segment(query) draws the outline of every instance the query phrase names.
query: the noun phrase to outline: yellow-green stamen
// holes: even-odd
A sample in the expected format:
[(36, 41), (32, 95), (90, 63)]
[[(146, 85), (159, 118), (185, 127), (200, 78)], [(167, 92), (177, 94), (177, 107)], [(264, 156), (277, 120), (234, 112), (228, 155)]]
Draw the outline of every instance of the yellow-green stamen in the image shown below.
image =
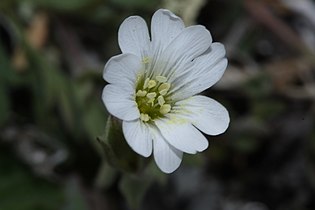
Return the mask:
[(149, 78), (144, 79), (140, 79), (137, 86), (136, 95), (136, 100), (140, 114), (140, 119), (144, 122), (149, 122), (162, 117), (166, 114), (170, 112), (172, 108), (168, 95), (171, 85), (170, 83), (167, 83), (167, 78), (163, 76), (156, 76), (155, 79)]

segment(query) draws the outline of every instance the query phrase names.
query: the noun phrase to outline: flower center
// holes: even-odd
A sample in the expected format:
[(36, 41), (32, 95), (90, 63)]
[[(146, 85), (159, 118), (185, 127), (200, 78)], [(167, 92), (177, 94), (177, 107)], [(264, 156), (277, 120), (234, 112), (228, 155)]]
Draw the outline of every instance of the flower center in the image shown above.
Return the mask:
[(155, 79), (147, 78), (139, 82), (136, 91), (136, 100), (140, 114), (140, 119), (144, 122), (148, 122), (164, 116), (166, 114), (170, 112), (172, 107), (171, 108), (169, 97), (167, 97), (168, 92), (171, 86), (170, 83), (167, 83), (167, 78), (163, 76), (156, 76)]

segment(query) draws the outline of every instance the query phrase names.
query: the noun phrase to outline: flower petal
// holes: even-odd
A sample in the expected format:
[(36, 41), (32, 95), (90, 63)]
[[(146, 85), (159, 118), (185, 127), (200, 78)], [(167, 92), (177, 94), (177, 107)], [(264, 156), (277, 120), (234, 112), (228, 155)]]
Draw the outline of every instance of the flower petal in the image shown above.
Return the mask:
[(146, 22), (141, 17), (137, 16), (131, 16), (124, 20), (122, 24), (120, 26), (118, 33), (118, 40), (120, 48), (123, 53), (130, 53), (138, 56), (142, 58), (146, 57), (148, 54), (150, 42), (150, 39), (148, 30)]
[(171, 173), (176, 170), (179, 166), (182, 160), (182, 155), (183, 153), (172, 146), (167, 142), (159, 132), (156, 128), (154, 133), (153, 131), (153, 148), (154, 158), (157, 165), (164, 173)]
[(152, 42), (155, 49), (160, 48), (160, 50), (164, 50), (169, 44), (185, 27), (184, 23), (183, 23), (182, 19), (177, 16), (170, 11), (165, 9), (158, 9), (154, 14), (152, 18), (151, 25), (151, 30)]
[(109, 83), (118, 84), (121, 86), (125, 86), (127, 84), (131, 86), (132, 87), (134, 87), (136, 82), (137, 77), (137, 73), (141, 70), (141, 62), (140, 58), (132, 54), (121, 54), (111, 58), (106, 64), (104, 68), (103, 78)]
[(145, 157), (147, 157), (151, 155), (152, 151), (152, 139), (149, 128), (141, 121), (138, 119), (139, 120), (129, 121), (123, 121), (123, 122), (122, 126), (124, 135), (127, 142), (132, 149), (139, 154)]
[(199, 96), (194, 96), (185, 100), (177, 102), (173, 108), (174, 112), (181, 118), (189, 121), (195, 126), (203, 132), (210, 135), (217, 135), (225, 132), (229, 124), (230, 120), (228, 112), (221, 104), (214, 100), (208, 97), (197, 95)]
[(102, 95), (102, 99), (107, 109), (110, 113), (111, 114), (118, 118), (122, 120), (128, 120), (126, 121), (133, 120), (139, 118), (140, 114), (136, 103), (134, 99), (134, 92), (133, 92), (128, 89), (124, 89), (119, 86), (110, 84), (106, 85), (103, 91)]
[(201, 55), (193, 60), (194, 61), (190, 63), (183, 68), (181, 72), (178, 72), (181, 74), (177, 74), (168, 82), (173, 82), (177, 80), (181, 81), (184, 79), (188, 81), (189, 80), (191, 75), (196, 75), (200, 76), (206, 73), (211, 70), (211, 68), (225, 57), (226, 53), (225, 49), (223, 44), (217, 42), (213, 43), (212, 43), (210, 47)]
[(165, 64), (163, 68), (160, 64), (159, 68), (162, 68), (161, 73), (169, 78), (173, 74), (179, 74), (183, 69), (182, 67), (188, 63), (191, 63), (191, 61), (202, 54), (210, 47), (212, 40), (210, 33), (205, 27), (200, 25), (195, 26), (191, 26), (183, 29), (181, 33), (170, 43), (168, 47), (164, 51), (162, 56), (161, 54), (161, 62)]
[(194, 154), (198, 151), (199, 152), (205, 150), (208, 146), (208, 141), (196, 128), (192, 126), (190, 122), (181, 120), (175, 115), (169, 115), (169, 119), (163, 118), (159, 120), (156, 120), (155, 124), (156, 124), (164, 138), (173, 146), (178, 149), (182, 151), (187, 153)]
[(210, 47), (204, 54), (197, 58), (196, 59), (196, 65), (195, 67), (199, 69), (205, 69), (205, 67), (211, 67), (213, 66), (225, 57), (226, 53), (226, 51), (223, 44), (218, 42), (214, 42), (216, 43), (212, 43)]
[(213, 43), (211, 46), (211, 50), (205, 54), (197, 58), (193, 61), (193, 65), (189, 66), (182, 75), (176, 78), (175, 80), (171, 81), (174, 87), (170, 92), (171, 94), (174, 93), (172, 97), (175, 101), (187, 98), (203, 91), (210, 87), (220, 80), (224, 73), (226, 69), (227, 65), (227, 59), (223, 56), (225, 56), (225, 50), (223, 45), (219, 43)]

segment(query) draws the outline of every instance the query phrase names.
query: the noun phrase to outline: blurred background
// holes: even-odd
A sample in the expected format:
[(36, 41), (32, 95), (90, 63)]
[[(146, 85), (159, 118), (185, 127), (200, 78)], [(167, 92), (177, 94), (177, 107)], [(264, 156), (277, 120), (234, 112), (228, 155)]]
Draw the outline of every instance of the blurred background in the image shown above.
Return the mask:
[[(127, 210), (131, 209), (176, 210), (315, 210), (315, 205), (315, 61), (315, 1), (310, 0), (108, 0), (0, 0), (0, 210)], [(174, 174), (166, 175), (159, 171), (151, 158), (145, 159), (132, 152), (121, 136), (118, 120), (108, 121), (108, 114), (101, 100), (101, 93), (105, 83), (102, 78), (103, 66), (110, 57), (120, 53), (117, 41), (117, 31), (121, 22), (130, 15), (140, 15), (149, 22), (152, 15), (159, 8), (167, 8), (182, 17), (187, 25), (202, 24), (210, 30), (214, 40), (225, 44), (229, 61), (229, 66), (221, 81), (204, 93), (220, 102), (229, 110), (231, 121), (229, 129), (222, 135), (209, 138), (210, 146), (205, 152), (195, 155), (185, 155), (182, 165)]]

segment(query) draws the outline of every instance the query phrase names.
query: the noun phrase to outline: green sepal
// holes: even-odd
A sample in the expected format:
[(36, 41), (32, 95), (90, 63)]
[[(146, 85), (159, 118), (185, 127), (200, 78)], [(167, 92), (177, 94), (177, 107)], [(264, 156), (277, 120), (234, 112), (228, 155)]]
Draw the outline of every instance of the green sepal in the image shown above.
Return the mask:
[(126, 172), (136, 173), (142, 170), (145, 164), (145, 158), (135, 153), (130, 147), (127, 143), (123, 135), (121, 122), (117, 119), (110, 116), (107, 121), (106, 126), (105, 134), (103, 136), (96, 138), (101, 145), (104, 151), (105, 158), (113, 167)]

